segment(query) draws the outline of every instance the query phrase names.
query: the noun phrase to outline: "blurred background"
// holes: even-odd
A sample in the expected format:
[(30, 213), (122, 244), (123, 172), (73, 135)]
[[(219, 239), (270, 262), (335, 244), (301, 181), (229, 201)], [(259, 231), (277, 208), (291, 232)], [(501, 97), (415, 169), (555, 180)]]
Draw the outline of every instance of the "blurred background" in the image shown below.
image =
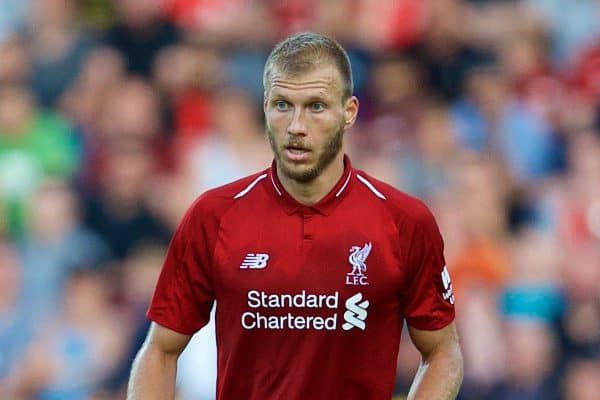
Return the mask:
[[(350, 52), (361, 109), (357, 125), (347, 135), (346, 149), (356, 166), (425, 200), (434, 211), (446, 242), (446, 255), (456, 293), (457, 317), (466, 363), (465, 380), (459, 399), (562, 400), (595, 400), (600, 392), (600, 23), (600, 0), (0, 0), (0, 398), (5, 399), (123, 399), (131, 361), (143, 340), (149, 323), (144, 314), (173, 229), (192, 200), (206, 189), (265, 168), (272, 158), (263, 131), (261, 78), (264, 61), (272, 45), (293, 31), (314, 30), (336, 37)], [(213, 399), (216, 354), (210, 326), (196, 335), (179, 362), (180, 399)], [(404, 397), (420, 359), (405, 335), (399, 358), (397, 396)]]

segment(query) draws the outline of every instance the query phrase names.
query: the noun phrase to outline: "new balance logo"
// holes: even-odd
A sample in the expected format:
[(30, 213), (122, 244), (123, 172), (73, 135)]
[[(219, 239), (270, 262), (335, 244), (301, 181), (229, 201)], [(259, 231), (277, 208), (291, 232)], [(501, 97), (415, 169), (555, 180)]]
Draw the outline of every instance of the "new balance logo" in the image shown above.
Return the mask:
[(242, 262), (240, 266), (241, 269), (262, 269), (267, 266), (267, 262), (269, 258), (269, 255), (264, 253), (248, 253)]
[(347, 310), (344, 314), (344, 318), (345, 322), (342, 326), (343, 329), (347, 331), (355, 327), (365, 331), (366, 325), (365, 321), (367, 317), (367, 309), (369, 305), (369, 301), (367, 300), (362, 301), (362, 293), (358, 293), (353, 296), (347, 299), (345, 306)]

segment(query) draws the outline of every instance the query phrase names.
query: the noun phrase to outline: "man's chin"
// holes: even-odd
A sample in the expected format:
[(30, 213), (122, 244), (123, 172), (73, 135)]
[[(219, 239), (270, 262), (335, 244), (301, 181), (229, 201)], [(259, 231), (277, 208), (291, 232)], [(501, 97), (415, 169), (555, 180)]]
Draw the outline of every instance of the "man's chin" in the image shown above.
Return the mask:
[(317, 178), (318, 174), (314, 167), (311, 163), (304, 161), (294, 162), (296, 161), (283, 160), (279, 160), (281, 163), (281, 171), (283, 175), (292, 180), (303, 183), (307, 183), (312, 181)]

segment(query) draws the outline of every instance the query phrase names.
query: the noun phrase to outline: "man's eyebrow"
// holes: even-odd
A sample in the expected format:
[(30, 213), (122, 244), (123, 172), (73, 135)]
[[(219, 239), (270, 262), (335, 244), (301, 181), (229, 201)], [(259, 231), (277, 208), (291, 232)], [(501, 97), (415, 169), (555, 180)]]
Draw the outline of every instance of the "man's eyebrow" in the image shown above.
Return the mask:
[[(331, 100), (327, 97), (323, 95), (311, 95), (310, 97), (306, 98), (303, 102), (303, 104), (310, 104), (319, 102), (322, 103), (329, 103)], [(271, 96), (270, 101), (273, 102), (282, 100), (289, 101), (289, 98), (285, 95), (280, 93), (276, 93)]]
[(271, 100), (276, 99), (285, 99), (289, 98), (284, 94), (275, 92), (277, 93), (274, 93), (270, 96)]
[(328, 101), (328, 97), (324, 95), (320, 95), (316, 94), (318, 95), (311, 95), (307, 100), (307, 102), (314, 102), (318, 101), (320, 102), (324, 102)]
[[(328, 100), (330, 96), (325, 92), (319, 90), (318, 92), (314, 92), (310, 94), (308, 98), (310, 101), (321, 100)], [(284, 92), (277, 90), (273, 89), (271, 93), (271, 98), (284, 98), (286, 99), (290, 96)]]

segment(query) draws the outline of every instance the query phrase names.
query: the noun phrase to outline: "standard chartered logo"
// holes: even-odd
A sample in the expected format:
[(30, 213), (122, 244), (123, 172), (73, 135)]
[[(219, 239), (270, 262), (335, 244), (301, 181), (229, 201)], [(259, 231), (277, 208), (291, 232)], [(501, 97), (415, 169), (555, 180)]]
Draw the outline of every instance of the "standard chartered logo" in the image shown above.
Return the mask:
[[(337, 291), (331, 294), (322, 294), (308, 293), (304, 290), (295, 294), (275, 294), (251, 289), (247, 294), (247, 303), (249, 310), (241, 314), (241, 326), (247, 330), (261, 329), (274, 330), (289, 329), (296, 330), (336, 330), (338, 325), (338, 312), (340, 295)], [(363, 300), (362, 293), (357, 293), (346, 300), (345, 306), (343, 330), (347, 331), (355, 327), (362, 330), (366, 328), (367, 309), (369, 305), (368, 300)]]
[(346, 322), (341, 326), (345, 330), (349, 330), (355, 327), (364, 330), (366, 327), (367, 309), (369, 305), (369, 301), (365, 300), (361, 302), (362, 298), (362, 293), (358, 293), (353, 296), (347, 299), (345, 305), (347, 310), (344, 314), (344, 319)]

